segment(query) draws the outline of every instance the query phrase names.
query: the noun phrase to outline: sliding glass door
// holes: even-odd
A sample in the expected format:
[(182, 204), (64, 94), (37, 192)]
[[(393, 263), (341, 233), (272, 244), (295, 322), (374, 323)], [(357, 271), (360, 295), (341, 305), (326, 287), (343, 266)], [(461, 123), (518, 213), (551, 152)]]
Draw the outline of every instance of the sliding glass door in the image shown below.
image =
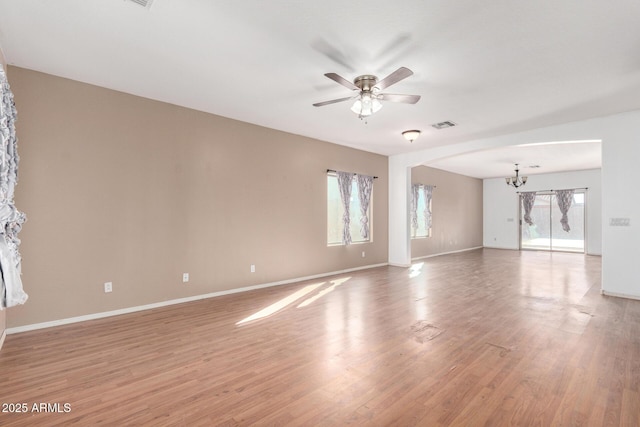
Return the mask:
[[(525, 212), (522, 201), (523, 195), (520, 195), (520, 248), (531, 250), (561, 251), (578, 252), (585, 253), (585, 214), (586, 194), (584, 190), (576, 190), (572, 197), (570, 206), (567, 212), (567, 222), (565, 227), (561, 224), (562, 213), (558, 205), (558, 197), (555, 192), (537, 192), (534, 198), (529, 221), (525, 220)], [(565, 231), (564, 227), (570, 229)]]

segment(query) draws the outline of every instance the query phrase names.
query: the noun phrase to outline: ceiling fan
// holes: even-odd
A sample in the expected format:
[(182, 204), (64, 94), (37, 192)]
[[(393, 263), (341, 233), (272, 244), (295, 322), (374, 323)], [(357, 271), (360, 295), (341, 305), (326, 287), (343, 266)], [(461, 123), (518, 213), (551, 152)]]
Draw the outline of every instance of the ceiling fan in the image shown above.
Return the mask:
[(325, 76), (346, 87), (359, 93), (351, 96), (317, 103), (312, 105), (318, 107), (350, 100), (355, 100), (351, 110), (361, 118), (366, 117), (380, 110), (383, 107), (381, 101), (395, 102), (413, 104), (417, 103), (422, 98), (418, 95), (412, 95), (381, 93), (381, 91), (394, 84), (412, 75), (412, 71), (405, 67), (401, 67), (380, 81), (375, 75), (363, 75), (356, 77), (352, 83), (344, 78), (335, 73), (326, 73)]

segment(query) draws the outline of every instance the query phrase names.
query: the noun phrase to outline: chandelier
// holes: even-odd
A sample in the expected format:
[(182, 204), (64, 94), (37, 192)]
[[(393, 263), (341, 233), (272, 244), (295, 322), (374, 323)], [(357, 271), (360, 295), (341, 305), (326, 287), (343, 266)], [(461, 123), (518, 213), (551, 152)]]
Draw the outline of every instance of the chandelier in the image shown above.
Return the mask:
[(519, 174), (518, 164), (515, 164), (515, 176), (505, 178), (506, 182), (506, 184), (514, 187), (517, 188), (526, 184), (528, 178), (529, 177), (525, 176), (520, 177)]

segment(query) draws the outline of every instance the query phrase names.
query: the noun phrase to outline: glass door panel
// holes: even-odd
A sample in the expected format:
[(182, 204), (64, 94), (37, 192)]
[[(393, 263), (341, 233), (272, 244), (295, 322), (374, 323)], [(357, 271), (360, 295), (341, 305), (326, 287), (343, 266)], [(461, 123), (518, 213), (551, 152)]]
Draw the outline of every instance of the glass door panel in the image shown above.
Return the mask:
[(552, 231), (551, 235), (552, 241), (552, 250), (575, 252), (584, 252), (584, 242), (585, 238), (584, 234), (585, 224), (584, 225), (585, 214), (584, 193), (574, 193), (572, 204), (567, 215), (568, 219), (569, 231), (564, 230), (561, 223), (562, 215), (557, 203), (556, 196), (552, 196), (551, 214), (552, 224)]
[(547, 194), (536, 195), (534, 205), (531, 212), (532, 225), (528, 225), (523, 218), (524, 213), (521, 213), (521, 249), (551, 250), (551, 236), (549, 212), (550, 208), (551, 196)]
[(562, 215), (558, 206), (555, 193), (540, 193), (536, 194), (534, 205), (531, 212), (532, 225), (527, 224), (524, 220), (524, 214), (520, 200), (520, 220), (521, 226), (520, 245), (521, 249), (576, 252), (585, 253), (585, 209), (586, 197), (584, 192), (575, 192), (571, 207), (568, 212), (568, 223), (570, 228), (568, 232), (563, 230), (561, 222)]

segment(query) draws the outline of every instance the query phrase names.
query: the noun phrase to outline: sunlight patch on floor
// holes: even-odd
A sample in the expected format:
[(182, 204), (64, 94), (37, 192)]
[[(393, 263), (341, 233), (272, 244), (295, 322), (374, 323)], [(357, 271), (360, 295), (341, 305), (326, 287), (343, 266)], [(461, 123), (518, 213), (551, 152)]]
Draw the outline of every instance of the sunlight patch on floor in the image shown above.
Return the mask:
[(310, 297), (298, 305), (297, 308), (301, 308), (309, 305), (318, 299), (331, 292), (348, 280), (352, 277), (343, 278), (330, 281), (332, 285), (319, 292), (314, 296)]
[(421, 274), (423, 266), (424, 266), (424, 262), (422, 262), (418, 263), (412, 264), (409, 270), (409, 277), (412, 278), (416, 277)]
[(312, 292), (325, 283), (325, 282), (309, 285), (276, 302), (267, 307), (236, 323), (237, 325), (264, 318), (278, 312), (294, 302)]

